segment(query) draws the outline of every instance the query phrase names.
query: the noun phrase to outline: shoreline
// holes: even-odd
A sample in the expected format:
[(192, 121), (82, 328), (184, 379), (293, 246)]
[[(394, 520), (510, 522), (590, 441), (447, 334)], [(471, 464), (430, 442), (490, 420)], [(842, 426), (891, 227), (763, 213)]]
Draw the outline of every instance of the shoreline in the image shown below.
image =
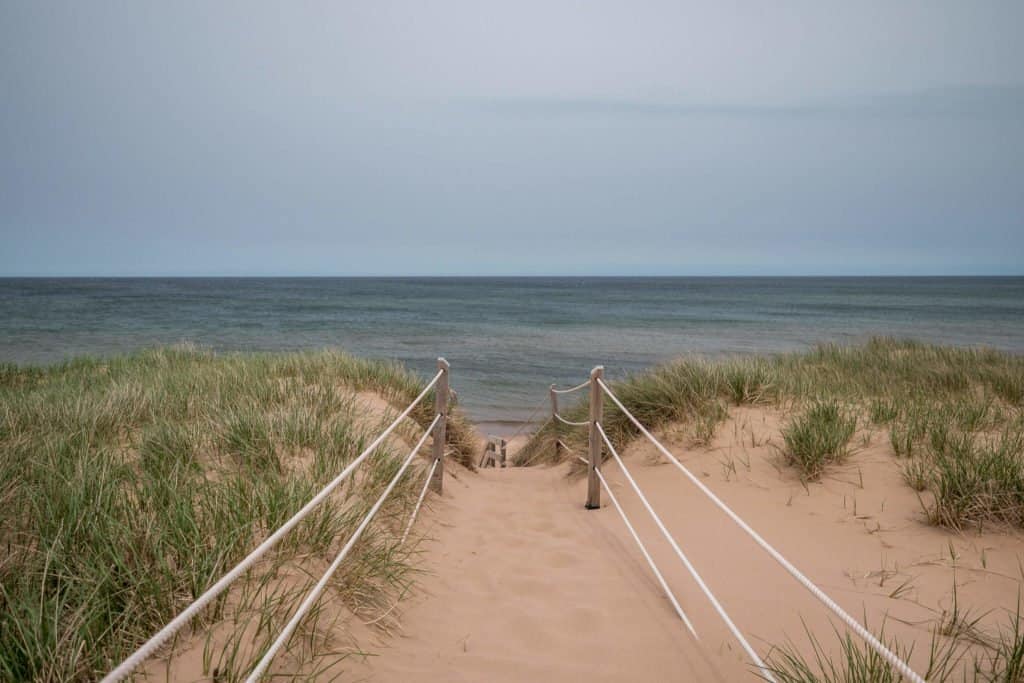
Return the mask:
[(481, 436), (493, 435), (508, 438), (518, 434), (530, 434), (530, 426), (538, 427), (543, 424), (543, 420), (534, 420), (530, 421), (522, 420), (484, 420), (480, 421), (473, 421), (472, 425)]
[(1024, 353), (1024, 277), (1005, 280), (961, 278), (823, 280), (658, 278), (650, 279), (526, 278), (466, 280), (288, 280), (257, 278), (238, 281), (217, 280), (40, 282), (0, 285), (0, 362), (58, 362), (84, 354), (107, 356), (189, 340), (198, 347), (223, 352), (313, 352), (325, 348), (344, 349), (365, 358), (395, 359), (428, 378), (441, 354), (453, 364), (452, 380), (465, 411), (484, 422), (525, 419), (547, 398), (548, 385), (571, 386), (583, 380), (595, 365), (604, 365), (611, 380), (642, 372), (680, 356), (700, 356), (712, 361), (753, 353), (761, 355), (807, 351), (817, 343), (863, 344), (875, 333), (952, 345), (983, 345), (1018, 354)]

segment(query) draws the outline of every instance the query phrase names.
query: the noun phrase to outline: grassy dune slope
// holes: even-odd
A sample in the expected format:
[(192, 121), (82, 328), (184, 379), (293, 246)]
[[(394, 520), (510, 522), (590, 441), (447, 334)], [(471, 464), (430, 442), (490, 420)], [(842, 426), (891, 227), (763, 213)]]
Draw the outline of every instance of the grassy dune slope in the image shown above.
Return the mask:
[[(1024, 527), (1024, 357), (983, 349), (952, 348), (881, 338), (853, 348), (826, 344), (806, 353), (715, 361), (681, 359), (615, 383), (613, 389), (626, 406), (650, 429), (677, 422), (689, 425), (695, 442), (707, 442), (731, 406), (750, 404), (782, 405), (795, 413), (785, 431), (783, 458), (810, 480), (819, 476), (831, 462), (842, 461), (858, 422), (888, 426), (894, 456), (902, 459), (908, 485), (932, 493), (930, 515), (935, 523), (953, 527), (999, 521)], [(583, 448), (585, 435), (581, 430), (547, 423), (516, 456), (518, 464), (546, 462), (555, 456), (554, 439)], [(606, 398), (604, 409), (606, 430), (618, 440), (633, 438), (638, 431)], [(584, 402), (567, 411), (569, 419), (586, 420), (587, 408)]]
[[(54, 367), (0, 366), (0, 666), (0, 680), (91, 680), (113, 667), (288, 518), (360, 452), (394, 414), (367, 421), (356, 392), (372, 392), (400, 411), (423, 389), (424, 381), (398, 365), (357, 359), (337, 352), (217, 355), (182, 346), (109, 359), (80, 358)], [(313, 582), (396, 471), (407, 447), (433, 417), (433, 399), (427, 396), (395, 440), (362, 465), (359, 475), (287, 537), (274, 554), (194, 622), (198, 630), (218, 633), (203, 644), (203, 669), (220, 680), (237, 680), (284, 623), (297, 595)], [(326, 601), (342, 600), (351, 612), (371, 619), (382, 615), (395, 596), (407, 589), (413, 570), (411, 550), (396, 543), (401, 526), (418, 491), (422, 471), (418, 466), (406, 476), (330, 587)], [(301, 648), (305, 674), (326, 673), (343, 657), (345, 649), (332, 641), (331, 627), (318, 616), (291, 648)], [(472, 437), (464, 422), (455, 415), (449, 426), (450, 447), (461, 461), (469, 463)]]
[[(742, 405), (781, 408), (785, 417), (776, 451), (780, 465), (791, 467), (806, 482), (820, 478), (861, 446), (859, 440), (881, 430), (888, 435), (886, 446), (901, 470), (905, 484), (917, 491), (927, 522), (957, 532), (994, 527), (1016, 535), (1024, 525), (1024, 357), (983, 349), (953, 348), (880, 338), (856, 347), (825, 345), (805, 353), (713, 361), (681, 359), (612, 384), (617, 397), (649, 428), (684, 432), (695, 447), (708, 446), (730, 410)], [(976, 632), (976, 615), (955, 614), (936, 632), (928, 680), (1024, 681), (1024, 626), (1010, 604), (1005, 605), (1011, 617), (998, 634), (986, 634), (981, 655), (968, 661), (964, 634)], [(858, 641), (842, 635), (839, 660), (831, 660), (827, 648), (817, 646), (816, 634), (810, 634), (818, 661), (808, 662), (789, 646), (775, 651), (771, 660), (780, 681), (852, 681), (899, 680), (899, 675)], [(548, 423), (515, 455), (518, 465), (553, 461), (556, 438), (576, 453), (586, 453), (586, 430)], [(635, 428), (607, 398), (603, 409), (606, 428), (613, 440), (624, 445), (638, 435)], [(569, 420), (587, 420), (588, 407), (585, 399), (565, 412)]]

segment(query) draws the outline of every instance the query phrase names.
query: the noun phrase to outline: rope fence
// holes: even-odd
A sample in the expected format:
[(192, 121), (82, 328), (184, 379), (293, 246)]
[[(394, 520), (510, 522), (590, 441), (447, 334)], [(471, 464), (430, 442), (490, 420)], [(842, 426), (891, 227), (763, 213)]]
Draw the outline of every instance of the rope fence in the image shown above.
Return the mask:
[[(257, 683), (262, 677), (279, 651), (285, 646), (298, 625), (317, 601), (333, 575), (354, 546), (395, 487), (437, 423), (444, 417), (438, 414), (405, 459), (396, 474), (345, 545), (314, 587), (309, 593), (276, 639), (267, 650), (263, 657), (247, 679), (247, 683)], [(438, 463), (435, 459), (434, 466)]]
[[(671, 453), (622, 403), (603, 379), (603, 367), (599, 366), (592, 371), (590, 380), (570, 389), (558, 390), (552, 385), (549, 390), (553, 417), (568, 426), (589, 426), (589, 442), (588, 457), (575, 457), (588, 466), (588, 491), (586, 507), (593, 510), (600, 507), (600, 490), (604, 490), (623, 520), (677, 613), (696, 639), (697, 634), (636, 532), (601, 471), (601, 450), (605, 447), (671, 547), (730, 631), (757, 667), (761, 676), (768, 681), (775, 681), (770, 671), (743, 635), (674, 539), (630, 473), (604, 429), (602, 422), (604, 402), (601, 395), (606, 396), (655, 448), (762, 549), (902, 676), (913, 683), (925, 683), (925, 679), (842, 608), (731, 509)], [(590, 420), (586, 422), (571, 422), (559, 416), (557, 396), (581, 389), (590, 386)], [(562, 441), (556, 439), (555, 448), (570, 451)]]
[[(737, 640), (767, 680), (774, 682), (775, 680), (759, 656), (735, 624), (726, 611), (682, 550), (655, 511), (621, 459), (601, 425), (598, 421), (595, 425), (608, 449), (636, 494), (664, 537), (706, 597)], [(603, 480), (598, 467), (594, 472)]]
[[(659, 570), (617, 499), (608, 483), (601, 472), (597, 469), (596, 473), (603, 487), (622, 519), (624, 523), (668, 598), (676, 612), (695, 638), (700, 639), (691, 621), (687, 616)], [(587, 460), (577, 456), (578, 460), (587, 464)]]
[(584, 421), (580, 422), (570, 421), (564, 418), (560, 415), (556, 413), (552, 416), (563, 424), (570, 426), (588, 426), (590, 425), (589, 421)]
[[(443, 459), (449, 385), (449, 364), (442, 358), (438, 358), (438, 371), (416, 398), (336, 477), (324, 487), (297, 512), (242, 560), (102, 679), (102, 683), (116, 683), (124, 679), (151, 656), (237, 579), (268, 553), (290, 531), (315, 509), (369, 457), (436, 385), (435, 398), (436, 416), (385, 491), (312, 592), (313, 599), (307, 598), (286, 627), (287, 635), (273, 644), (248, 680), (256, 681), (280, 647), (278, 641), (285, 643), (299, 621), (322, 591), (327, 582), (376, 513), (429, 435), (434, 435), (434, 459), (427, 480), (440, 493), (442, 485), (439, 475), (443, 476)], [(419, 502), (413, 514), (413, 520), (419, 507)]]
[(549, 419), (555, 420), (565, 425), (573, 427), (582, 427), (591, 425), (589, 421), (571, 421), (562, 416), (559, 412), (558, 405), (558, 396), (572, 393), (591, 386), (591, 381), (588, 380), (578, 385), (564, 389), (557, 389), (554, 384), (550, 385), (549, 391), (549, 395), (551, 406), (551, 413)]
[(588, 380), (574, 387), (563, 389), (556, 389), (555, 385), (551, 385), (550, 391), (556, 394), (569, 394), (590, 386), (590, 381)]
[(431, 464), (424, 481), (422, 489), (400, 541), (400, 546), (404, 544), (412, 528), (420, 508), (425, 498), (434, 473), (437, 467), (438, 462), (435, 458)]

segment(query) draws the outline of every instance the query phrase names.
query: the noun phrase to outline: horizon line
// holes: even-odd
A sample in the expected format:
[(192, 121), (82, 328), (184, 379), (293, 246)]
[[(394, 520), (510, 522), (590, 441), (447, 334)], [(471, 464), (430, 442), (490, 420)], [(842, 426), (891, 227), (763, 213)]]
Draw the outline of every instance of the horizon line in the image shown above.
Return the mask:
[(500, 279), (505, 278), (528, 279), (577, 278), (635, 279), (654, 278), (789, 278), (793, 279), (850, 278), (1018, 278), (1024, 277), (1024, 271), (1017, 273), (926, 273), (922, 274), (894, 273), (853, 273), (831, 274), (824, 273), (790, 274), (767, 273), (757, 274), (730, 273), (714, 274), (670, 274), (666, 273), (644, 274), (606, 274), (596, 273), (558, 274), (403, 274), (14, 274), (0, 274), (0, 280), (31, 279)]

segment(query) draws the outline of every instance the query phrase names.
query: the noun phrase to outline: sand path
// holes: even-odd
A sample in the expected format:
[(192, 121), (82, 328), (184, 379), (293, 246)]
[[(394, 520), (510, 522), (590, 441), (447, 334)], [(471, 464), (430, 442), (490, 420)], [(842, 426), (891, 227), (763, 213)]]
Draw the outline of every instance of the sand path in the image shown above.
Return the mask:
[(422, 591), (402, 613), (402, 632), (371, 647), (378, 655), (364, 663), (366, 677), (382, 681), (517, 681), (562, 680), (617, 681), (636, 679), (661, 680), (720, 680), (753, 679), (735, 651), (696, 643), (674, 613), (634, 545), (627, 538), (615, 510), (585, 511), (581, 486), (566, 483), (564, 468), (491, 469), (447, 480), (444, 500), (434, 500), (423, 527), (428, 535)]
[[(357, 679), (380, 681), (589, 681), (667, 680), (758, 681), (740, 648), (650, 520), (616, 464), (607, 461), (601, 469), (701, 637), (695, 641), (674, 612), (606, 494), (601, 510), (584, 510), (586, 479), (566, 477), (566, 466), (453, 471), (442, 498), (433, 497), (416, 529), (428, 537), (422, 544), (425, 575), (401, 614), (401, 630), (390, 637), (372, 632), (358, 639), (374, 656), (349, 668)], [(775, 447), (783, 414), (764, 409), (736, 409), (708, 447), (693, 447), (671, 429), (662, 436), (688, 467), (849, 613), (915, 649), (910, 663), (921, 672), (926, 668), (932, 630), (951, 604), (954, 582), (963, 605), (986, 617), (984, 628), (1004, 627), (1021, 589), (1024, 538), (1000, 529), (954, 533), (925, 523), (917, 494), (905, 484), (884, 432), (860, 436), (856, 453), (818, 482), (804, 486), (792, 471), (779, 465)], [(806, 658), (814, 657), (804, 628), (811, 630), (832, 656), (837, 656), (836, 620), (643, 440), (635, 440), (623, 449), (623, 458), (664, 522), (756, 650), (764, 657), (774, 645), (792, 644)]]

